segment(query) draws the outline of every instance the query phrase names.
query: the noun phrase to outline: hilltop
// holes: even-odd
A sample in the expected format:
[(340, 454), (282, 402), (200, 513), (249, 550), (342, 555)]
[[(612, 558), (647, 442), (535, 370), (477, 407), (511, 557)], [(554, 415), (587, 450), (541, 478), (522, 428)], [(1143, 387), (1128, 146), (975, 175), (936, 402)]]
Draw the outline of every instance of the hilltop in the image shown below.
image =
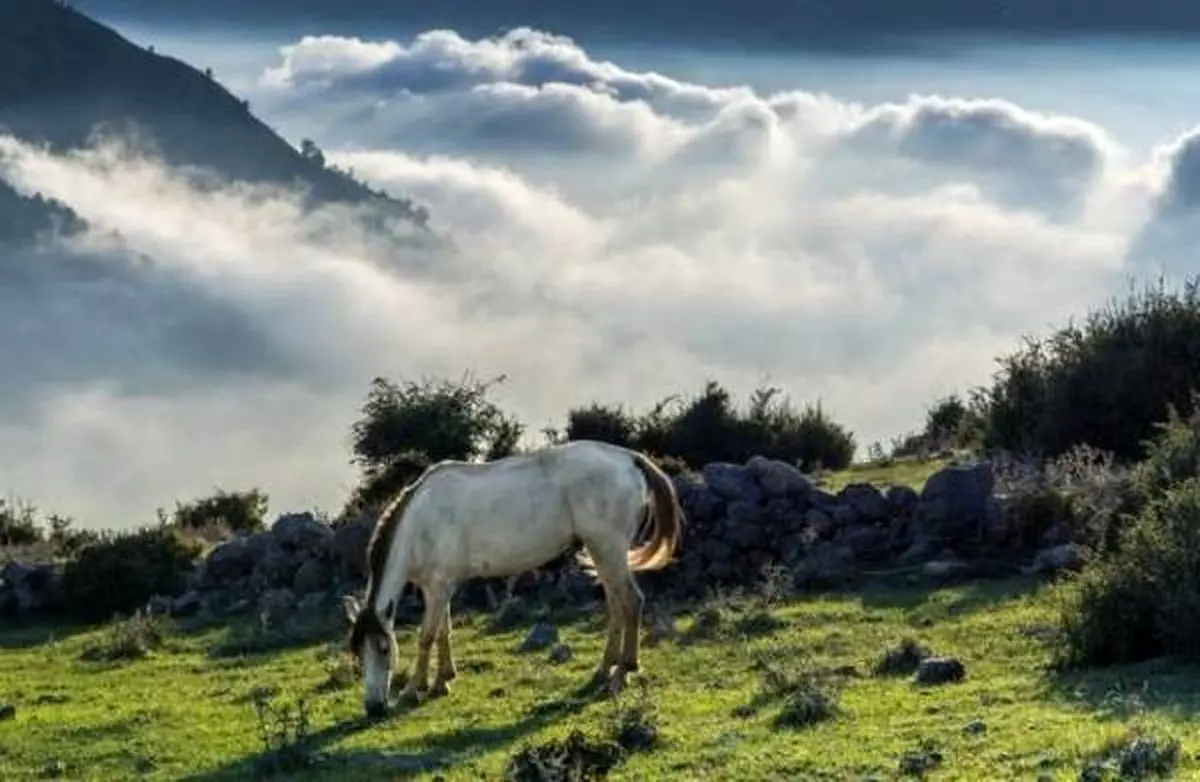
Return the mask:
[[(168, 164), (206, 169), (228, 180), (269, 184), (299, 184), (308, 190), (309, 204), (372, 204), (423, 227), (427, 215), (411, 203), (371, 189), (342, 172), (326, 166), (320, 154), (301, 153), (252, 114), (249, 103), (230, 93), (208, 73), (130, 42), (114, 30), (55, 0), (6, 0), (0, 6), (0, 128), (27, 141), (65, 150), (85, 145), (96, 129), (134, 130), (139, 143), (150, 143)], [(13, 219), (6, 208), (0, 215), (0, 236)], [(38, 223), (24, 216), (24, 223)]]

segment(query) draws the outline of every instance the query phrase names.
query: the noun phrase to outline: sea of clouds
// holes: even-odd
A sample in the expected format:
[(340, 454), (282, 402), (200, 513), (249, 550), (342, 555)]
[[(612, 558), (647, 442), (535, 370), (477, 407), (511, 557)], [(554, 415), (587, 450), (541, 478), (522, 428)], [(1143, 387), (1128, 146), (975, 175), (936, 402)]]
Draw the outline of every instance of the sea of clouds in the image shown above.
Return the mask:
[(854, 430), (862, 446), (920, 427), (925, 406), (942, 394), (985, 382), (1023, 334), (1042, 332), (1128, 288), (1130, 278), (1185, 271), (1190, 215), (1200, 197), (1200, 137), (1186, 134), (1151, 149), (1127, 149), (1103, 128), (1081, 118), (1040, 114), (992, 97), (916, 96), (897, 104), (863, 105), (802, 91), (765, 95), (747, 87), (694, 84), (597, 60), (568, 38), (525, 29), (480, 41), (437, 30), (403, 41), (308, 36), (284, 48), (248, 97), (285, 137), (317, 139), (330, 162), (377, 186), (429, 205), (433, 227), (453, 237), (452, 250), (410, 250), (363, 233), (338, 210), (306, 213), (290, 194), (242, 186), (200, 191), (181, 175), (116, 144), (58, 157), (11, 137), (0, 137), (0, 175), (19, 189), (64, 200), (94, 227), (88, 234), (0, 260), (0, 489), (95, 526), (144, 524), (155, 509), (214, 489), (260, 486), (271, 494), (273, 510), (338, 507), (353, 483), (347, 433), (371, 378), (507, 374), (495, 397), (528, 425), (532, 444), (573, 405), (599, 399), (644, 409), (670, 393), (695, 391), (713, 377), (743, 397), (761, 382), (781, 385), (797, 403), (817, 400)]

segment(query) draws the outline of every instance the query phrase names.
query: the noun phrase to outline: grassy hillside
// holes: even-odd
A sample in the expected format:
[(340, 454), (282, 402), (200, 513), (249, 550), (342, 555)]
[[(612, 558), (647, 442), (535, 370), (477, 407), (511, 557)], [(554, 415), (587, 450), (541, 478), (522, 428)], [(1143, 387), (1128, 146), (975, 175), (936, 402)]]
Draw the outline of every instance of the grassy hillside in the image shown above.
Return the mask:
[[(244, 626), (166, 627), (162, 640), (135, 623), (79, 633), (66, 626), (0, 631), (0, 702), (16, 707), (0, 724), (0, 778), (241, 780), (272, 771), (282, 762), (299, 768), (286, 779), (502, 779), (509, 760), (524, 747), (564, 738), (578, 728), (593, 742), (621, 734), (634, 749), (609, 775), (609, 779), (894, 779), (927, 773), (932, 780), (1079, 779), (1083, 767), (1103, 761), (1132, 770), (1175, 761), (1183, 779), (1200, 772), (1195, 756), (1200, 686), (1189, 670), (1159, 663), (1058, 677), (1047, 669), (1058, 588), (1023, 579), (939, 588), (913, 583), (876, 584), (852, 594), (781, 596), (768, 584), (753, 595), (724, 596), (675, 615), (671, 634), (655, 616), (675, 612), (653, 600), (647, 608), (642, 678), (617, 701), (575, 699), (573, 691), (589, 674), (602, 644), (599, 612), (583, 605), (574, 616), (545, 616), (535, 604), (496, 614), (456, 615), (454, 639), (459, 675), (451, 695), (374, 725), (362, 724), (358, 680), (339, 651), (344, 620), (333, 601), (313, 614), (278, 617), (285, 631)], [(874, 675), (876, 664), (908, 637), (936, 655), (956, 656), (967, 670), (963, 681), (921, 687), (903, 664), (887, 675)], [(517, 652), (533, 621), (549, 619), (573, 654), (553, 664), (548, 651)], [(829, 476), (830, 482), (922, 480), (913, 464), (903, 463), (886, 473), (851, 472)], [(303, 700), (309, 725), (279, 743), (285, 752), (266, 752)], [(401, 667), (411, 662), (414, 628), (403, 626)], [(1170, 737), (1182, 738), (1182, 750), (1171, 753)]]

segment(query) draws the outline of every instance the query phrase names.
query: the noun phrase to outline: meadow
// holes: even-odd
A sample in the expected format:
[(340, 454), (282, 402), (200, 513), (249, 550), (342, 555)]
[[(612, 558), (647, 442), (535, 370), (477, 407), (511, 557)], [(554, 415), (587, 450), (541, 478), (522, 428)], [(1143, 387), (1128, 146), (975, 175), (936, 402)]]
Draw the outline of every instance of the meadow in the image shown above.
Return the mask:
[[(701, 605), (676, 607), (649, 600), (644, 625), (643, 671), (617, 699), (577, 694), (600, 653), (602, 613), (584, 604), (570, 614), (553, 614), (533, 602), (454, 617), (458, 676), (450, 694), (371, 723), (363, 720), (358, 677), (343, 649), (345, 620), (335, 601), (296, 621), (309, 629), (288, 642), (259, 643), (254, 622), (190, 624), (185, 620), (138, 616), (107, 626), (38, 625), (0, 630), (0, 778), (213, 780), (580, 779), (612, 779), (845, 780), (923, 778), (944, 780), (1144, 778), (1159, 769), (1181, 778), (1200, 777), (1197, 733), (1200, 679), (1183, 664), (1158, 661), (1060, 674), (1050, 664), (1062, 586), (1028, 577), (938, 585), (910, 577), (867, 583), (850, 593), (796, 594), (768, 580), (754, 590), (715, 595)], [(913, 670), (925, 654), (957, 658), (966, 676), (940, 684), (918, 684)], [(830, 477), (830, 482), (923, 480), (922, 471), (907, 464)], [(537, 621), (555, 626), (561, 648), (519, 649)], [(398, 627), (404, 670), (412, 657), (414, 626)], [(548, 770), (557, 758), (577, 763), (575, 772)]]

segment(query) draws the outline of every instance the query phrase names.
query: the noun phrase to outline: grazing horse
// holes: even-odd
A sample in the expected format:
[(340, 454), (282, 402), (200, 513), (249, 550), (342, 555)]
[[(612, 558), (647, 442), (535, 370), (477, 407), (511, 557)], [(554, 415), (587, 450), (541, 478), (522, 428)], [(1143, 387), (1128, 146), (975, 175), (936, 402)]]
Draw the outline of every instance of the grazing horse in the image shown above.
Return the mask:
[[(607, 643), (591, 684), (608, 684), (614, 694), (625, 685), (627, 673), (639, 670), (639, 638), (644, 597), (632, 573), (666, 567), (678, 547), (684, 517), (672, 480), (644, 454), (606, 443), (582, 440), (482, 463), (448, 460), (432, 465), (383, 509), (367, 548), (368, 582), (365, 604), (348, 595), (343, 600), (351, 625), (349, 648), (361, 663), (364, 679), (364, 706), (368, 717), (380, 717), (386, 712), (396, 646), (393, 625), (397, 600), (409, 581), (422, 590), (425, 610), (418, 635), (415, 668), (399, 697), (409, 701), (446, 695), (456, 674), (451, 647), (450, 601), (457, 584), (470, 578), (513, 576), (542, 565), (581, 543), (580, 563), (604, 585), (608, 616)], [(653, 521), (650, 540), (630, 550), (644, 520)], [(428, 684), (429, 656), (435, 642), (438, 656), (436, 676), (431, 689)]]

